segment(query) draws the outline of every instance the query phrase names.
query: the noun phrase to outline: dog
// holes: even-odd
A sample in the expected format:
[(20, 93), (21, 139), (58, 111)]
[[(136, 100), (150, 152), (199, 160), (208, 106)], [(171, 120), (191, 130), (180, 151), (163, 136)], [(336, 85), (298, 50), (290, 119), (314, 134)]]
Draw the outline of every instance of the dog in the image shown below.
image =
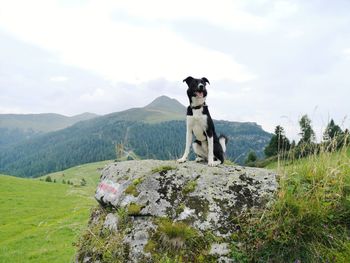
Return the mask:
[[(211, 118), (206, 101), (207, 92), (206, 87), (206, 83), (210, 84), (209, 80), (205, 77), (197, 79), (190, 76), (183, 80), (188, 85), (187, 94), (190, 104), (187, 109), (186, 126), (186, 144), (183, 156), (177, 160), (180, 163), (186, 162), (190, 151), (191, 143), (196, 156), (196, 162), (207, 161), (209, 166), (216, 166), (224, 162), (224, 154), (226, 151), (227, 137), (223, 135), (217, 136), (212, 118)], [(195, 141), (192, 144), (192, 137), (193, 133), (195, 136)]]

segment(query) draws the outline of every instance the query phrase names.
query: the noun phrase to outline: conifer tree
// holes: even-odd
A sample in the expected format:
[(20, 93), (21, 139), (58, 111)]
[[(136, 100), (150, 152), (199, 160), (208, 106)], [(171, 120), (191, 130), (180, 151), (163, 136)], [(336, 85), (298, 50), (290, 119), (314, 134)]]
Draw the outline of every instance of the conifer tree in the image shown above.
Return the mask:
[(301, 137), (301, 138), (298, 144), (310, 144), (314, 142), (315, 140), (315, 133), (312, 128), (311, 123), (311, 121), (307, 115), (303, 115), (299, 122), (300, 127), (301, 131), (299, 134)]
[(331, 120), (328, 124), (325, 131), (324, 130), (323, 139), (325, 141), (330, 141), (334, 139), (336, 139), (336, 137), (340, 137), (343, 133), (342, 128), (341, 130), (340, 126), (336, 125), (333, 119), (331, 119)]
[(248, 165), (253, 163), (257, 161), (257, 156), (255, 152), (254, 151), (250, 151), (245, 161), (245, 164)]
[(288, 139), (285, 135), (284, 129), (282, 126), (278, 125), (279, 126), (276, 126), (274, 135), (272, 136), (270, 141), (268, 145), (266, 147), (264, 151), (266, 157), (276, 156), (279, 153), (281, 153), (289, 151), (290, 147), (290, 143)]

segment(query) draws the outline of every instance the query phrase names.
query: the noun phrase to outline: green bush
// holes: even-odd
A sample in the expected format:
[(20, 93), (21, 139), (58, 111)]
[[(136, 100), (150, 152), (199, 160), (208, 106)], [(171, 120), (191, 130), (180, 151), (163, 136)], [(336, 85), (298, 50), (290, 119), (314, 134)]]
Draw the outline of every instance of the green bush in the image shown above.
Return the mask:
[(46, 182), (52, 182), (52, 178), (49, 176), (48, 175), (45, 179)]

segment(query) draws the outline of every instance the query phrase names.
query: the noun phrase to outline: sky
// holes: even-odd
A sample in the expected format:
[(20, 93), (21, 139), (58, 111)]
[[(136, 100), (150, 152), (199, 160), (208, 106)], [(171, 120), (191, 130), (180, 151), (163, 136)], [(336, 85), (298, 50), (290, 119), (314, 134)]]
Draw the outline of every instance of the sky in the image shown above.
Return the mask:
[(86, 112), (104, 114), (144, 106), (160, 95), (167, 95), (187, 105), (186, 84), (181, 81), (188, 76), (209, 78), (207, 103), (213, 118), (233, 121), (256, 122), (266, 131), (273, 132), (276, 125), (283, 125), (289, 138), (298, 140), (299, 127), (298, 121), (305, 113), (311, 118), (318, 140), (331, 117), (344, 129), (350, 127), (349, 115), (350, 111), (350, 1), (346, 0), (221, 0), (215, 1), (179, 0), (175, 1), (153, 0), (112, 0), (34, 0), (30, 1), (0, 0), (0, 113), (36, 113), (53, 112), (70, 116)]

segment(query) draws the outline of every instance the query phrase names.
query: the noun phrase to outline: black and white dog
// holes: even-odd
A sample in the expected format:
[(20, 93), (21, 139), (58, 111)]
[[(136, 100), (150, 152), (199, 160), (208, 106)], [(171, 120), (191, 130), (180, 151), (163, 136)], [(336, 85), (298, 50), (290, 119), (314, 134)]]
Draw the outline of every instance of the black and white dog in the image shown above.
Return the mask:
[(194, 151), (197, 156), (196, 161), (200, 161), (207, 160), (209, 166), (215, 166), (224, 162), (224, 154), (226, 150), (227, 138), (223, 135), (217, 136), (215, 130), (214, 124), (209, 112), (208, 107), (205, 102), (207, 94), (206, 83), (210, 84), (207, 78), (196, 79), (192, 77), (188, 77), (182, 81), (188, 85), (187, 93), (190, 103), (187, 109), (187, 115), (186, 122), (187, 126), (186, 133), (186, 142), (185, 151), (181, 159), (177, 159), (179, 163), (186, 162), (189, 154), (192, 141), (192, 134), (195, 134), (195, 140), (192, 145)]

